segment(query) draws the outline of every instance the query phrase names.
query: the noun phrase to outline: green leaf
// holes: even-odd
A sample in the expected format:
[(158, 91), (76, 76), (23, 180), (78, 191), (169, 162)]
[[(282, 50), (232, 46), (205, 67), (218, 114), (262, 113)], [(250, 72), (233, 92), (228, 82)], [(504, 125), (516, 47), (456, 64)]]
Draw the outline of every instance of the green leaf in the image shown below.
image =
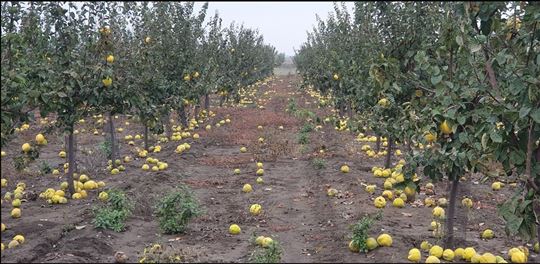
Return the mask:
[(509, 90), (512, 95), (517, 95), (525, 89), (526, 89), (526, 87), (521, 80), (517, 80), (511, 84), (510, 85)]
[(433, 68), (432, 66), (433, 74), (435, 75), (439, 75), (440, 71), (440, 68), (438, 66), (434, 66)]
[(496, 60), (499, 65), (503, 65), (506, 61), (506, 57), (504, 52), (499, 52), (496, 56)]
[(511, 163), (517, 166), (518, 165), (522, 165), (524, 162), (526, 158), (526, 156), (524, 152), (519, 150), (514, 150), (516, 151), (511, 151), (509, 155), (510, 160), (510, 164)]
[(459, 134), (458, 139), (459, 137), (460, 142), (465, 143), (467, 142), (467, 136), (468, 136), (466, 132), (463, 132)]
[(473, 53), (477, 52), (481, 50), (482, 46), (481, 44), (471, 44), (469, 48), (470, 48), (471, 52)]
[(525, 211), (527, 207), (531, 204), (532, 204), (533, 201), (531, 200), (525, 200), (519, 205), (519, 209), (522, 211)]
[(485, 149), (487, 148), (488, 134), (486, 133), (485, 132), (482, 136), (481, 140), (482, 148)]
[(487, 36), (491, 33), (491, 29), (492, 19), (490, 18), (486, 21), (482, 21), (481, 24), (481, 30), (483, 35)]
[(31, 98), (38, 98), (40, 96), (41, 92), (37, 90), (32, 90), (28, 92), (28, 96)]
[(519, 114), (519, 118), (521, 119), (525, 117), (530, 112), (531, 108), (530, 107), (526, 107), (524, 106), (520, 109)]
[(539, 123), (540, 123), (540, 108), (538, 108), (534, 110), (531, 114), (531, 116), (534, 121), (534, 122)]
[(455, 39), (457, 44), (460, 46), (463, 46), (464, 42), (463, 44), (463, 38), (459, 35), (457, 35)]
[(502, 136), (495, 131), (491, 131), (490, 133), (490, 137), (493, 142), (498, 143), (502, 143)]
[(446, 116), (451, 119), (454, 119), (455, 117), (455, 113), (456, 115), (457, 109), (455, 108), (451, 108), (453, 109), (448, 110)]
[(507, 227), (509, 230), (510, 234), (514, 235), (517, 234), (518, 230), (519, 230), (521, 225), (524, 219), (516, 216), (509, 216), (507, 220)]
[(442, 78), (442, 75), (438, 75), (436, 76), (432, 76), (431, 79), (431, 83), (434, 85), (436, 85), (441, 82)]
[(460, 116), (457, 118), (457, 122), (461, 125), (465, 124), (466, 120), (466, 117), (464, 116)]
[(480, 43), (485, 43), (487, 39), (486, 36), (482, 35), (477, 35), (476, 38)]

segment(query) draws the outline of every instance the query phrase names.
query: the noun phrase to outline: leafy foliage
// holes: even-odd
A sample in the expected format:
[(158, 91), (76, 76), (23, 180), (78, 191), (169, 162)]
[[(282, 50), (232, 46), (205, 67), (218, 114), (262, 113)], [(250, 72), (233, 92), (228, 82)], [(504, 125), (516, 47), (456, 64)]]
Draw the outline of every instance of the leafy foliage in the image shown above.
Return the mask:
[(133, 209), (133, 204), (127, 197), (125, 193), (120, 190), (113, 189), (108, 191), (108, 199), (106, 203), (94, 208), (94, 217), (93, 221), (92, 221), (96, 228), (110, 229), (116, 232), (120, 232), (125, 230), (125, 222), (130, 215)]
[(309, 144), (309, 134), (305, 132), (300, 132), (298, 136), (298, 142), (299, 144), (304, 145)]
[(366, 241), (369, 236), (369, 231), (374, 222), (374, 221), (378, 221), (382, 219), (382, 214), (380, 211), (373, 215), (365, 216), (355, 224), (351, 226), (352, 233), (351, 238), (353, 244), (357, 245), (361, 252), (368, 252)]
[(289, 112), (291, 114), (295, 114), (297, 110), (297, 106), (296, 102), (293, 98), (289, 98), (286, 111)]
[(313, 164), (314, 168), (320, 170), (320, 169), (324, 169), (326, 167), (326, 163), (324, 159), (316, 158), (315, 157), (312, 161), (312, 166)]
[(104, 141), (99, 144), (99, 148), (101, 152), (102, 151), (109, 160), (111, 158), (112, 148), (110, 138), (105, 138)]
[(40, 165), (39, 171), (40, 169), (40, 174), (43, 175), (51, 173), (52, 171), (51, 165), (47, 162), (46, 161), (42, 161)]
[[(355, 2), (354, 17), (343, 7), (335, 6), (335, 12), (325, 21), (320, 20), (293, 59), (304, 81), (303, 87), (315, 89), (323, 95), (330, 94), (334, 106), (341, 111), (346, 107), (353, 111), (352, 127), (364, 132), (369, 131), (412, 148), (405, 154), (406, 164), (403, 169), (406, 180), (401, 186), (417, 187), (411, 177), (422, 167), (424, 174), (434, 180), (457, 180), (468, 173), (478, 172), (489, 173), (488, 163), (495, 160), (504, 167), (505, 173), (498, 177), (508, 177), (508, 181), (519, 181), (526, 187), (519, 191), (522, 198), (502, 206), (506, 220), (512, 220), (508, 212), (517, 212), (523, 220), (520, 234), (531, 231), (535, 232), (538, 227), (526, 219), (537, 219), (532, 209), (534, 199), (539, 199), (540, 187), (540, 117), (540, 47), (538, 37), (540, 26), (540, 6), (531, 2), (440, 2), (436, 3), (418, 2)], [(424, 136), (428, 133), (436, 135), (435, 140), (429, 143)], [(514, 225), (509, 233), (516, 234), (516, 222), (507, 221), (507, 225)], [(451, 131), (443, 133), (440, 127), (444, 121)], [(527, 195), (532, 189), (534, 195)]]
[(282, 251), (282, 247), (280, 246), (279, 242), (275, 241), (274, 242), (270, 244), (267, 248), (256, 248), (252, 253), (249, 259), (250, 263), (279, 263), (281, 260)]
[(190, 190), (185, 186), (181, 186), (173, 192), (168, 194), (156, 204), (156, 215), (158, 218), (160, 228), (165, 233), (170, 234), (181, 233), (185, 231), (190, 220), (195, 217), (199, 216), (202, 212), (195, 198)]
[[(94, 114), (135, 114), (146, 128), (155, 133), (161, 134), (171, 111), (178, 111), (183, 127), (187, 127), (186, 107), (201, 103), (198, 98), (213, 93), (222, 92), (227, 99), (232, 95), (238, 102), (240, 90), (271, 75), (279, 57), (274, 47), (267, 45), (257, 31), (233, 24), (224, 28), (217, 14), (206, 21), (207, 3), (203, 4), (199, 12), (194, 11), (195, 2), (80, 2), (32, 2), (4, 1), (1, 5), (1, 67), (1, 124), (0, 145), (4, 146), (20, 125), (31, 121), (37, 111), (43, 117), (52, 114), (56, 120), (55, 125), (69, 134), (73, 133), (76, 121)], [(68, 180), (69, 190), (74, 191), (72, 181)]]

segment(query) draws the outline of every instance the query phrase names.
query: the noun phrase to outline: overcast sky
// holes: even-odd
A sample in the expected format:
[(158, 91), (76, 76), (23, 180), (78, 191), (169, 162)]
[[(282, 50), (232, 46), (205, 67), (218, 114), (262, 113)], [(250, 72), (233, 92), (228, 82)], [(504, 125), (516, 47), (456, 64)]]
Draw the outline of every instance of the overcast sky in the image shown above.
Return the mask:
[[(223, 25), (228, 26), (233, 20), (238, 24), (242, 23), (249, 28), (257, 28), (264, 38), (265, 42), (274, 46), (279, 52), (283, 52), (287, 55), (294, 56), (294, 48), (298, 49), (307, 37), (307, 30), (311, 31), (316, 22), (316, 14), (325, 19), (329, 12), (333, 11), (333, 2), (215, 2), (209, 1), (209, 8), (207, 13), (207, 17), (212, 16), (217, 10), (220, 16), (223, 20)], [(352, 11), (353, 2), (347, 2), (346, 4), (349, 10)], [(196, 2), (196, 11), (200, 8), (204, 2)]]

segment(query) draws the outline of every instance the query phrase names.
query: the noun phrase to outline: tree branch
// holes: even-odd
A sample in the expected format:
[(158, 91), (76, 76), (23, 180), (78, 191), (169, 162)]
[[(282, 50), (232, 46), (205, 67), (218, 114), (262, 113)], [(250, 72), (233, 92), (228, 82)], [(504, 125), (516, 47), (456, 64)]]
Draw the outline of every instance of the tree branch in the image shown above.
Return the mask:
[(535, 38), (534, 37), (536, 33), (536, 29), (539, 22), (537, 21), (536, 21), (533, 28), (532, 32), (533, 36), (531, 38), (530, 44), (526, 60), (525, 67), (527, 67), (530, 59), (530, 57), (533, 52), (533, 42)]

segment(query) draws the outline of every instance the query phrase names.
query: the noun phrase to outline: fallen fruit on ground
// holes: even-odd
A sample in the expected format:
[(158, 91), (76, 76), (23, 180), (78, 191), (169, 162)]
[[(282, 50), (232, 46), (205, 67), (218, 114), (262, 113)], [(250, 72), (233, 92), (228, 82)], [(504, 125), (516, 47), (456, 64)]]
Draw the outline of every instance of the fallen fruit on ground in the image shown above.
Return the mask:
[(273, 242), (273, 239), (269, 237), (265, 237), (262, 242), (262, 246), (266, 248), (270, 246)]
[(252, 205), (251, 205), (250, 209), (250, 213), (255, 216), (260, 214), (262, 207), (262, 206), (258, 204), (254, 204)]
[(367, 249), (371, 251), (372, 250), (378, 247), (379, 245), (378, 241), (373, 237), (368, 237), (370, 238), (366, 239), (366, 243)]
[(463, 255), (463, 259), (468, 260), (466, 261), (470, 261), (472, 257), (476, 255), (476, 251), (475, 249), (471, 247), (468, 247), (464, 249)]
[(20, 218), (21, 216), (21, 209), (17, 208), (13, 208), (15, 209), (12, 209), (11, 213), (11, 217), (14, 218)]
[(426, 259), (425, 263), (440, 263), (440, 259), (438, 257), (434, 256), (428, 256)]
[(435, 245), (430, 248), (429, 253), (430, 256), (436, 256), (437, 258), (441, 258), (443, 255), (443, 248), (437, 245)]
[(256, 239), (256, 244), (262, 246), (263, 244), (263, 242), (265, 238), (264, 236), (258, 236)]
[(248, 193), (252, 191), (253, 190), (251, 185), (249, 184), (245, 184), (242, 189), (243, 192)]
[(14, 248), (20, 245), (20, 243), (16, 240), (12, 240), (8, 245), (8, 247), (9, 249)]
[(384, 208), (386, 205), (386, 199), (384, 197), (380, 196), (376, 198), (375, 197), (374, 203), (375, 207), (380, 208)]
[(350, 251), (353, 252), (359, 252), (359, 246), (355, 243), (353, 242), (355, 241), (350, 241), (348, 245)]
[(443, 252), (442, 256), (444, 260), (448, 261), (452, 261), (453, 260), (455, 256), (454, 251), (453, 251), (450, 249), (445, 249)]
[(486, 239), (490, 239), (494, 237), (494, 234), (492, 230), (491, 229), (487, 229), (483, 231), (481, 235), (481, 238)]
[(377, 237), (377, 242), (380, 246), (389, 247), (391, 246), (393, 241), (391, 236), (387, 234), (382, 234)]
[(240, 233), (241, 231), (240, 227), (238, 225), (234, 224), (232, 224), (229, 228), (229, 233), (233, 235), (236, 235)]
[(432, 245), (427, 241), (422, 241), (421, 244), (421, 249), (425, 251), (429, 251), (431, 249)]
[(421, 253), (419, 249), (415, 248), (414, 248), (410, 250), (409, 251), (407, 259), (410, 261), (415, 262), (419, 262), (421, 258)]

